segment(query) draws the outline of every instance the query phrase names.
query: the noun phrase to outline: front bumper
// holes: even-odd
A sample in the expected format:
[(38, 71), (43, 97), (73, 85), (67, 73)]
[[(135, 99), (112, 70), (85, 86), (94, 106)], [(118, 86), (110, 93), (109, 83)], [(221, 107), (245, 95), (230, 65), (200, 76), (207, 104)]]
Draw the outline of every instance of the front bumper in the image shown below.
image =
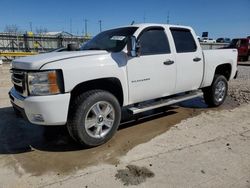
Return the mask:
[(70, 93), (46, 96), (36, 96), (24, 97), (19, 94), (13, 87), (9, 92), (9, 96), (14, 108), (20, 111), (24, 111), (25, 115), (29, 121), (30, 122), (34, 124), (45, 125), (63, 125), (67, 122), (67, 118), (70, 99)]

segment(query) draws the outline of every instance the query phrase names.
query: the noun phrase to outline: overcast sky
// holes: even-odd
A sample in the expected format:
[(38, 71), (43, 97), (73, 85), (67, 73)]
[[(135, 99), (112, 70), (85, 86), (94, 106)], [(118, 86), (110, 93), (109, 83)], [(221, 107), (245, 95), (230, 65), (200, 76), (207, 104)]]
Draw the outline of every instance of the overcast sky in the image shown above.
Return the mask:
[(208, 31), (210, 37), (216, 38), (219, 37), (245, 37), (250, 35), (250, 0), (161, 0), (129, 0), (125, 1), (105, 0), (91, 0), (87, 1), (81, 0), (62, 0), (58, 1), (48, 0), (22, 0), (1, 0), (0, 23), (0, 31), (4, 31), (6, 25), (16, 24), (22, 31), (29, 31), (32, 25), (32, 30), (36, 32), (36, 28), (46, 28), (50, 31), (71, 31), (75, 34), (82, 34), (84, 30), (84, 20), (87, 19), (88, 33), (95, 36), (99, 31), (99, 20), (102, 20), (102, 26), (103, 30), (118, 26), (130, 24), (133, 20), (137, 23), (149, 22), (160, 23), (167, 23), (168, 17), (171, 24), (190, 25), (196, 30), (197, 35), (201, 35), (202, 31)]

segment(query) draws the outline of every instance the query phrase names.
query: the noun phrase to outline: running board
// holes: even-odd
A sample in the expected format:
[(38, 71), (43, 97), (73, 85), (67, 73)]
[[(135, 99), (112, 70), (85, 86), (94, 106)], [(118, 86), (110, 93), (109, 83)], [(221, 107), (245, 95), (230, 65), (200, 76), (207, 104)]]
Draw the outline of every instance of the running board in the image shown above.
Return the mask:
[(128, 110), (132, 112), (132, 114), (136, 114), (144, 112), (150, 110), (158, 108), (165, 106), (171, 105), (177, 103), (194, 98), (201, 96), (203, 96), (203, 92), (198, 90), (196, 90), (184, 95), (173, 97), (168, 99), (164, 99), (159, 101), (144, 105), (136, 107), (132, 107), (128, 109)]

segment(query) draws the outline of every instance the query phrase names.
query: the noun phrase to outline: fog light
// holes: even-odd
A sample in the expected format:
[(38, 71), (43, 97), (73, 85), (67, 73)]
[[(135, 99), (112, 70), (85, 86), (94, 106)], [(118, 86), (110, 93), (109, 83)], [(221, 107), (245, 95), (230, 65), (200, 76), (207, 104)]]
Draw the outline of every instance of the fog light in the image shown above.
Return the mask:
[(44, 119), (42, 115), (40, 114), (32, 114), (32, 121), (37, 122), (44, 122)]

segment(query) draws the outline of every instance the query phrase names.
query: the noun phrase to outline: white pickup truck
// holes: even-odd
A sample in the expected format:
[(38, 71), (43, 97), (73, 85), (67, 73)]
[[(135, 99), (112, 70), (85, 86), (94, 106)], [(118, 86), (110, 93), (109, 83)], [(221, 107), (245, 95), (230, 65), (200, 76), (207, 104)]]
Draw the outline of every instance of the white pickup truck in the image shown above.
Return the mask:
[(134, 114), (204, 95), (204, 101), (210, 106), (220, 106), (226, 98), (228, 87), (227, 82), (236, 76), (237, 70), (237, 49), (202, 50), (195, 33), (191, 27), (175, 25), (151, 24), (137, 24), (104, 31), (85, 44), (77, 51), (53, 52), (14, 60), (12, 64), (12, 81), (14, 86), (9, 93), (10, 99), (15, 111), (20, 112), (33, 124), (48, 125), (66, 125), (71, 136), (83, 145), (91, 147), (103, 144), (113, 136), (120, 123), (122, 107)]

